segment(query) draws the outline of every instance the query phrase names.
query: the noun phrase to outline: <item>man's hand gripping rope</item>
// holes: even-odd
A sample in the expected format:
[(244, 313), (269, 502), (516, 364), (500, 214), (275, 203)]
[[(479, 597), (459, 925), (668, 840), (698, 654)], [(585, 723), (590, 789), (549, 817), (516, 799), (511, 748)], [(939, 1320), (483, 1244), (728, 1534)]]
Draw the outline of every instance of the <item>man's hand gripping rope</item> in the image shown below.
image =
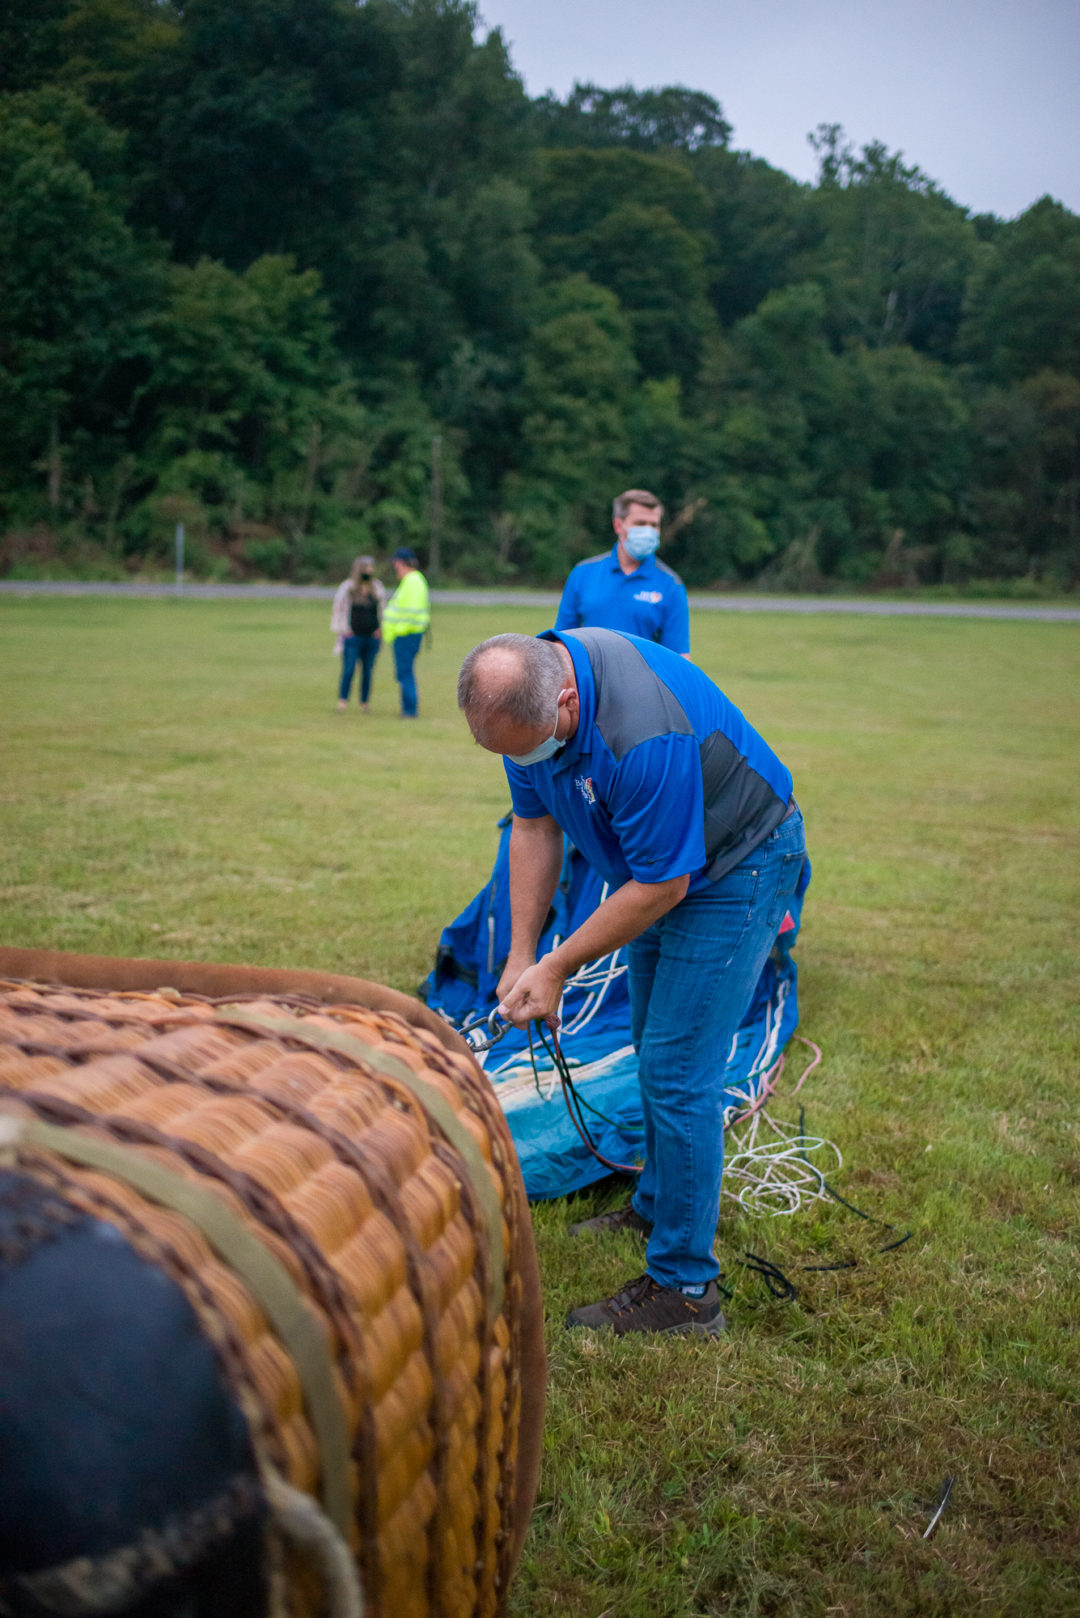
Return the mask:
[(545, 1023), (554, 1035), (560, 1026), (560, 1009), (565, 979), (564, 975), (550, 965), (550, 955), (521, 967), (509, 960), (498, 985), (499, 1002), (497, 1014), (515, 1027), (527, 1029), (532, 1022)]

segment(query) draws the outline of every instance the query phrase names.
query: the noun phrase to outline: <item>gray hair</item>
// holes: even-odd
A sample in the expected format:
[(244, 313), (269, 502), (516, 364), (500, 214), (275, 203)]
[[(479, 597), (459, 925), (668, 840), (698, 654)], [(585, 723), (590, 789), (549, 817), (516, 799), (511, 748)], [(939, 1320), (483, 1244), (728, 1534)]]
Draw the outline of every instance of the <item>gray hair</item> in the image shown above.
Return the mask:
[(556, 643), (521, 634), (506, 633), (492, 637), (474, 648), (465, 658), (458, 678), (457, 695), (458, 707), (464, 712), (474, 736), (483, 743), (493, 723), (504, 720), (536, 728), (554, 723), (559, 692), (566, 686), (566, 675), (561, 654)]
[(635, 504), (654, 512), (657, 524), (663, 519), (664, 507), (657, 497), (648, 490), (632, 488), (624, 491), (613, 499), (613, 517), (620, 520), (626, 517), (631, 506)]

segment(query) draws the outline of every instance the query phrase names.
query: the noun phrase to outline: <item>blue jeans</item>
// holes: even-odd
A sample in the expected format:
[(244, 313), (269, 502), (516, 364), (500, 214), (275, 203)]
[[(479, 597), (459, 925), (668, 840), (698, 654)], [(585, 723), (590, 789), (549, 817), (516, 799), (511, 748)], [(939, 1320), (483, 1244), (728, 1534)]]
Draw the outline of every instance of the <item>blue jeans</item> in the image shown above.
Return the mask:
[(349, 635), (344, 637), (342, 645), (343, 664), (338, 697), (344, 702), (348, 699), (356, 666), (359, 660), (361, 671), (359, 699), (364, 705), (369, 701), (373, 668), (381, 646), (381, 640), (374, 636)]
[(401, 689), (401, 710), (403, 715), (416, 716), (418, 709), (417, 690), (413, 666), (423, 638), (422, 632), (397, 637), (392, 641), (395, 663), (396, 677)]
[(805, 857), (804, 822), (797, 808), (760, 846), (718, 883), (683, 900), (629, 945), (629, 983), (633, 1040), (638, 1056), (644, 1119), (645, 1164), (633, 1198), (635, 1211), (654, 1224), (647, 1251), (647, 1271), (662, 1286), (708, 1283), (720, 1272), (713, 1250), (719, 1210), (724, 1150), (722, 1114), (732, 1100), (722, 1085), (726, 1058), (798, 883)]

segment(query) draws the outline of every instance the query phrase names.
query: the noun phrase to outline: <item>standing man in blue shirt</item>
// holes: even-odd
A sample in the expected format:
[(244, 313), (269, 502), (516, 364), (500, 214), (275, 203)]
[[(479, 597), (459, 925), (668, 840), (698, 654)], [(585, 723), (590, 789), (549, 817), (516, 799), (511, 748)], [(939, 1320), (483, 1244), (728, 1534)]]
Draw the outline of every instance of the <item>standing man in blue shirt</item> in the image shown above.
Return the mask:
[[(637, 637), (599, 629), (497, 636), (471, 651), (459, 675), (458, 700), (477, 743), (503, 756), (514, 808), (510, 848), (511, 947), (499, 988), (501, 1014), (520, 1027), (536, 1019), (556, 1026), (563, 983), (582, 965), (629, 943), (630, 1002), (644, 1114), (645, 1162), (631, 1204), (576, 1228), (591, 1231), (628, 1228), (648, 1237), (646, 1272), (613, 1296), (570, 1313), (568, 1325), (714, 1335), (723, 1329), (713, 1245), (718, 1217), (723, 1159), (723, 1078), (726, 1056), (802, 874), (805, 855), (803, 824), (787, 769), (711, 679), (675, 653)], [(579, 928), (538, 961), (534, 952), (561, 871), (564, 831), (613, 891)]]
[(617, 540), (612, 550), (585, 560), (573, 567), (564, 588), (555, 625), (559, 631), (583, 627), (600, 627), (634, 634), (688, 657), (690, 653), (688, 605), (685, 587), (677, 574), (656, 557), (664, 506), (648, 490), (628, 489), (613, 501), (613, 525)]

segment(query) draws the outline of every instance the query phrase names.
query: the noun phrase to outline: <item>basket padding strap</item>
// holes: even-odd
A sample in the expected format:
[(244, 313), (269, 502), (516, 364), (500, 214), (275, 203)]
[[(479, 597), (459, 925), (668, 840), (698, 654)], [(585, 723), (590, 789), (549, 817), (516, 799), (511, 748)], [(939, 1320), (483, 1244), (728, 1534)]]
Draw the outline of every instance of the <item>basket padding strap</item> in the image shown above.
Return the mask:
[(245, 1284), (260, 1305), (296, 1366), (308, 1414), (320, 1449), (322, 1506), (337, 1529), (348, 1541), (353, 1517), (347, 1418), (335, 1387), (330, 1348), (324, 1329), (279, 1260), (207, 1185), (186, 1178), (126, 1145), (71, 1128), (9, 1115), (0, 1119), (3, 1147), (31, 1146), (46, 1149), (71, 1162), (101, 1171), (127, 1184), (157, 1204), (180, 1213), (200, 1230), (212, 1248)]
[(215, 1007), (215, 1016), (229, 1024), (294, 1040), (315, 1049), (336, 1051), (348, 1056), (409, 1089), (463, 1161), (467, 1176), (488, 1230), (488, 1327), (502, 1311), (504, 1296), (504, 1253), (502, 1211), (499, 1196), (478, 1143), (441, 1092), (393, 1055), (377, 1050), (355, 1034), (313, 1025), (304, 1019), (268, 1016), (239, 1005)]

